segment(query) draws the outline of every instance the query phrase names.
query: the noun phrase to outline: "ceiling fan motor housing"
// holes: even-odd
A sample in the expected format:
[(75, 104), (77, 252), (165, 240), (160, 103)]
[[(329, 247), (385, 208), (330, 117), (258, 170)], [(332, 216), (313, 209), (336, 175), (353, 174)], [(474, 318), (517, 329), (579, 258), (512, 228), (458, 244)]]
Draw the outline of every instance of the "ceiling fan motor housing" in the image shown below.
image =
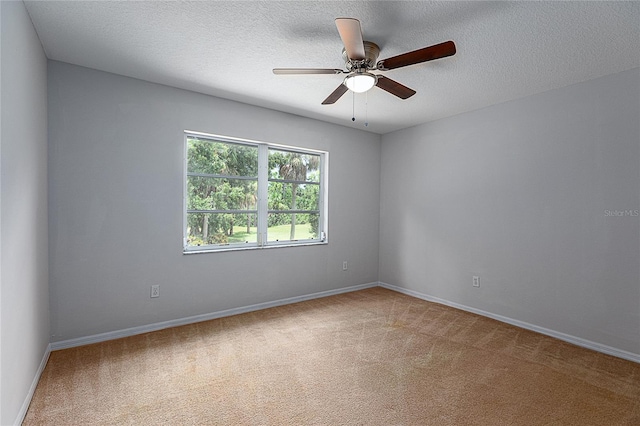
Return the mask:
[(364, 41), (365, 59), (361, 60), (350, 60), (347, 55), (346, 51), (343, 47), (342, 56), (345, 62), (347, 70), (351, 71), (354, 70), (362, 70), (364, 71), (375, 68), (377, 59), (380, 53), (380, 49), (378, 45), (372, 42), (368, 41)]

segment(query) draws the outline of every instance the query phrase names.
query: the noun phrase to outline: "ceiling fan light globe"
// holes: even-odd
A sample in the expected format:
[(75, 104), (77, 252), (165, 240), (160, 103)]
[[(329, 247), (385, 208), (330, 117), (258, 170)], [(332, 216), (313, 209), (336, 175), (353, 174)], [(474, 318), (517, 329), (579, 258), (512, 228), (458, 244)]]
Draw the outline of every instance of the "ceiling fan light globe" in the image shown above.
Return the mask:
[(371, 89), (376, 83), (377, 79), (375, 75), (367, 72), (357, 73), (349, 75), (345, 78), (344, 83), (347, 88), (352, 91), (356, 93), (363, 93)]

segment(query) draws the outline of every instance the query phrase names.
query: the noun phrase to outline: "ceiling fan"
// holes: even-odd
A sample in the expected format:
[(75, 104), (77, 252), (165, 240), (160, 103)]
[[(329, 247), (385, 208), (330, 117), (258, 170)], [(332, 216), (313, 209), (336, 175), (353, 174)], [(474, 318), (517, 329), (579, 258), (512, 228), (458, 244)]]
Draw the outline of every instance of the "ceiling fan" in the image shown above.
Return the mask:
[(456, 51), (454, 41), (448, 41), (438, 44), (377, 61), (380, 50), (379, 46), (372, 42), (363, 40), (360, 22), (353, 18), (337, 18), (335, 22), (344, 46), (342, 53), (346, 70), (338, 69), (308, 68), (274, 68), (273, 73), (279, 75), (312, 74), (348, 74), (343, 81), (322, 103), (324, 105), (333, 104), (348, 90), (358, 93), (365, 92), (375, 86), (380, 88), (402, 99), (406, 99), (414, 95), (415, 91), (387, 77), (378, 74), (374, 74), (370, 71), (385, 71), (455, 55)]

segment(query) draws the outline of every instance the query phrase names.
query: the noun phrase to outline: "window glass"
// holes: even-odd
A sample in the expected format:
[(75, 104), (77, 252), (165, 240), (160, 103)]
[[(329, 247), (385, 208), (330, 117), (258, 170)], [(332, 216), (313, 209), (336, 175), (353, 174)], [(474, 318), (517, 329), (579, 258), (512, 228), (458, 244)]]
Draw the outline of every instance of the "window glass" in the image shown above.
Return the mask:
[(319, 182), (320, 155), (314, 154), (308, 154), (291, 151), (286, 151), (275, 149), (269, 149), (269, 157), (270, 179), (278, 179), (308, 182)]
[(199, 176), (187, 176), (187, 190), (189, 195), (187, 206), (187, 210), (255, 210), (257, 203), (257, 179), (253, 180), (244, 180), (229, 178), (219, 178)]
[(239, 214), (217, 213), (187, 213), (188, 230), (189, 230), (187, 245), (194, 247), (202, 247), (210, 245), (248, 244), (257, 242), (257, 232), (256, 228), (257, 222), (255, 213)]
[(268, 237), (268, 241), (275, 242), (296, 241), (313, 240), (318, 238), (318, 223), (319, 215), (314, 213), (295, 214), (277, 213), (269, 213), (268, 220), (268, 228), (267, 233)]

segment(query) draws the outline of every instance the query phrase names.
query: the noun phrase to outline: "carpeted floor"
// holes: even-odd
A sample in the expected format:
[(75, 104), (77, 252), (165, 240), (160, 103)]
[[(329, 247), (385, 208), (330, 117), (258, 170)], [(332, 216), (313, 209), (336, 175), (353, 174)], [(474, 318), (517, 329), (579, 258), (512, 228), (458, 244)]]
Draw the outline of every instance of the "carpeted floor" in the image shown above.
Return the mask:
[(584, 349), (503, 323), (380, 288), (365, 290), (51, 353), (23, 424), (29, 425), (421, 425), (640, 425), (640, 365)]

